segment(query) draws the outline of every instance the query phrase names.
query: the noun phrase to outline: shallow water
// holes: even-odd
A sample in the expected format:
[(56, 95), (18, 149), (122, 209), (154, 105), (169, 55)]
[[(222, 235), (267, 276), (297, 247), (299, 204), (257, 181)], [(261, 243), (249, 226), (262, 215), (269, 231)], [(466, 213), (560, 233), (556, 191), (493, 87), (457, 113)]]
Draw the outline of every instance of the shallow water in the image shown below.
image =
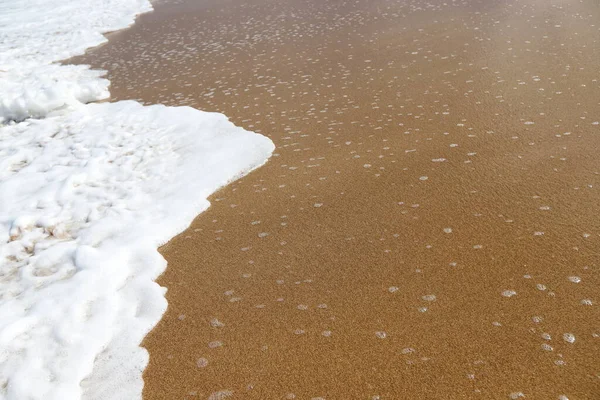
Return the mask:
[(447, 1), (254, 1), (198, 2), (156, 3), (156, 12), (141, 16), (133, 28), (111, 35), (110, 42), (78, 60), (108, 70), (113, 99), (129, 98), (226, 113), (236, 125), (268, 135), (278, 147), (268, 165), (212, 196), (212, 207), (162, 250), (170, 265), (160, 283), (168, 288), (169, 309), (158, 327), (145, 339), (152, 359), (146, 373), (145, 398), (338, 399), (519, 399), (593, 399), (600, 396), (600, 313), (598, 307), (599, 174), (600, 96), (598, 78), (600, 8), (594, 1)]

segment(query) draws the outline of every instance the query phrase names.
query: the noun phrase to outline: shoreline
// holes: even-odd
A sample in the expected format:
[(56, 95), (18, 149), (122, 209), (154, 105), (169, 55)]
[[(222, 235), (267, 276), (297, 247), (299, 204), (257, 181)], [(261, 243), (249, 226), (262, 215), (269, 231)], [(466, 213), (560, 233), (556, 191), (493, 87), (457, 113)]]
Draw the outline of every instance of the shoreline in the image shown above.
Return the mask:
[(135, 16), (151, 8), (145, 0), (122, 1), (66, 0), (55, 4), (45, 0), (37, 2), (34, 12), (20, 1), (7, 0), (0, 18), (0, 88), (4, 95), (0, 102), (1, 157), (0, 202), (0, 251), (2, 255), (0, 297), (2, 352), (0, 363), (0, 396), (4, 399), (133, 399), (142, 397), (142, 372), (148, 364), (148, 353), (139, 344), (160, 319), (167, 306), (163, 289), (154, 281), (167, 267), (157, 248), (188, 226), (191, 220), (209, 206), (206, 196), (267, 162), (274, 148), (270, 139), (235, 126), (224, 115), (204, 112), (188, 107), (144, 106), (133, 101), (99, 102), (108, 97), (108, 80), (87, 65), (70, 65), (65, 58), (107, 42), (101, 32), (122, 29), (134, 23)]
[(144, 342), (150, 353), (144, 395), (146, 399), (206, 398), (220, 391), (233, 391), (233, 398), (490, 398), (591, 398), (600, 391), (598, 379), (600, 340), (597, 288), (600, 283), (596, 245), (599, 240), (597, 142), (598, 51), (594, 45), (595, 19), (600, 11), (588, 0), (565, 9), (535, 0), (499, 6), (483, 0), (428, 8), (425, 2), (406, 4), (390, 1), (375, 5), (364, 2), (328, 4), (234, 0), (226, 6), (182, 4), (180, 10), (143, 19), (108, 44), (79, 59), (109, 72), (114, 99), (137, 96), (146, 102), (186, 105), (227, 114), (236, 125), (268, 135), (278, 146), (271, 163), (209, 197), (213, 205), (160, 250), (170, 265), (158, 282), (168, 288), (169, 309)]

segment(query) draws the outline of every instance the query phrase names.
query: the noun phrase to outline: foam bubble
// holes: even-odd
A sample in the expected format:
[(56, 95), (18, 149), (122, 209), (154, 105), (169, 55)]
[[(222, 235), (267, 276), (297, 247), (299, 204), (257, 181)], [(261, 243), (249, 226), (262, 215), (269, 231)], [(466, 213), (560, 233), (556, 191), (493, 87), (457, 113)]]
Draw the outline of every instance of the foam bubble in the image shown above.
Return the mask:
[(197, 360), (196, 364), (198, 368), (204, 368), (208, 366), (209, 361), (205, 358), (202, 357)]
[[(166, 263), (156, 248), (187, 227), (194, 217), (209, 206), (206, 196), (232, 180), (263, 164), (274, 147), (268, 139), (236, 127), (220, 114), (206, 113), (189, 108), (145, 107), (135, 102), (91, 104), (65, 114), (38, 121), (30, 120), (1, 128), (0, 154), (12, 154), (12, 160), (29, 160), (25, 167), (0, 171), (0, 208), (5, 216), (0, 221), (0, 253), (5, 257), (13, 255), (17, 261), (9, 261), (20, 273), (3, 280), (4, 301), (0, 305), (0, 314), (12, 317), (0, 319), (0, 334), (12, 336), (15, 340), (7, 340), (0, 366), (0, 376), (11, 383), (12, 398), (77, 399), (84, 393), (106, 391), (117, 398), (139, 398), (142, 387), (141, 372), (148, 361), (146, 350), (138, 347), (143, 338), (158, 321), (166, 308), (165, 292), (154, 281), (165, 269)], [(29, 243), (35, 243), (35, 254), (22, 251)], [(55, 371), (53, 380), (46, 379), (51, 371)]]
[(566, 342), (570, 343), (574, 343), (576, 339), (574, 334), (570, 333), (564, 333), (563, 336), (563, 340)]

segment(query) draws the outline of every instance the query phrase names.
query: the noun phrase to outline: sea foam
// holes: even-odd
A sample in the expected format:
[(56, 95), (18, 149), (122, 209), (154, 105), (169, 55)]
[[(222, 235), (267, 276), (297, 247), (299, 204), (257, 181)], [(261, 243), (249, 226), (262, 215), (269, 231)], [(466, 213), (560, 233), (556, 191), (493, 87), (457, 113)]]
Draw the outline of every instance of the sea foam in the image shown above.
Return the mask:
[(148, 0), (62, 0), (58, 1), (40, 0), (5, 0), (0, 5), (0, 120), (22, 120), (30, 116), (42, 117), (52, 111), (74, 105), (107, 98), (109, 81), (99, 78), (104, 71), (92, 71), (86, 66), (62, 66), (51, 63), (84, 53), (86, 49), (107, 42), (102, 34), (132, 25), (137, 14), (153, 10)]
[(34, 1), (6, 0), (0, 6), (0, 121), (5, 121), (0, 130), (0, 399), (141, 399), (142, 373), (148, 361), (148, 353), (138, 345), (166, 310), (165, 290), (153, 281), (167, 266), (156, 248), (184, 229), (194, 217), (209, 206), (208, 196), (222, 186), (265, 163), (275, 147), (269, 139), (234, 126), (221, 114), (203, 112), (187, 107), (144, 106), (132, 101), (83, 105), (87, 102), (108, 97), (108, 83), (100, 73), (83, 66), (62, 66), (51, 63), (81, 52), (106, 40), (100, 33), (129, 26), (137, 13), (152, 9), (146, 0), (38, 0)]

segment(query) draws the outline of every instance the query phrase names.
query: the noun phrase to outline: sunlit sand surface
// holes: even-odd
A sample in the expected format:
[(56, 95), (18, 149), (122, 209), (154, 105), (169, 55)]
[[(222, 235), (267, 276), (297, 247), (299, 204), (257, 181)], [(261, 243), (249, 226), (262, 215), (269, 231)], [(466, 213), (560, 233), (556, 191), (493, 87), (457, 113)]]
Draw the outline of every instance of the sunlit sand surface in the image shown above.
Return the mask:
[(78, 60), (108, 70), (113, 97), (224, 112), (237, 125), (269, 136), (278, 147), (267, 165), (212, 196), (212, 207), (197, 218), (190, 228), (161, 249), (170, 265), (159, 283), (168, 288), (169, 309), (156, 329), (144, 341), (152, 359), (145, 373), (145, 398), (155, 399), (600, 399), (600, 278), (598, 249), (600, 236), (600, 6), (593, 0), (429, 1), (373, 0), (201, 1), (158, 2), (154, 13), (141, 16), (133, 28), (110, 36), (110, 42)]

